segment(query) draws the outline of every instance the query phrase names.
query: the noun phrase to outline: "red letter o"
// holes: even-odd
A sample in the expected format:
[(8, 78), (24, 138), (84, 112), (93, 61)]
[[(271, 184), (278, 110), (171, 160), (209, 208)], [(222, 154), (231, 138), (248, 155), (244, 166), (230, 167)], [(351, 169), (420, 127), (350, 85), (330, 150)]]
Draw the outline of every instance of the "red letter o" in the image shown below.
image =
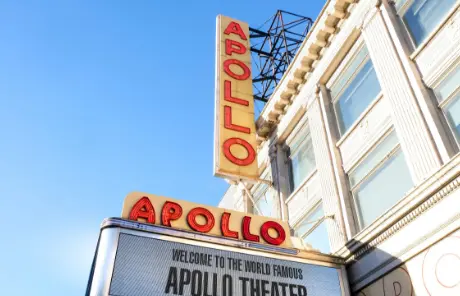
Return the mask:
[[(274, 245), (279, 245), (283, 243), (285, 241), (286, 235), (284, 228), (281, 225), (276, 222), (272, 221), (266, 221), (261, 227), (261, 235), (264, 240), (268, 243)], [(270, 228), (275, 229), (278, 234), (279, 235), (275, 238), (271, 237), (269, 233)]]
[[(215, 219), (213, 215), (210, 211), (206, 209), (201, 207), (196, 207), (198, 208), (194, 208), (188, 213), (187, 218), (188, 225), (194, 230), (199, 232), (206, 233), (210, 231), (214, 226), (215, 222)], [(198, 215), (202, 215), (206, 219), (206, 223), (203, 225), (201, 225), (196, 222), (196, 218)]]
[[(256, 155), (256, 154), (253, 147), (246, 141), (242, 139), (238, 138), (229, 138), (224, 142), (223, 147), (223, 151), (226, 158), (233, 163), (238, 165), (241, 166), (246, 166), (252, 164), (255, 159)], [(248, 154), (246, 158), (242, 159), (235, 157), (232, 153), (230, 149), (232, 145), (237, 144), (238, 144), (244, 147), (246, 150)]]
[[(224, 69), (225, 73), (229, 75), (231, 77), (237, 80), (245, 80), (249, 78), (251, 73), (250, 70), (247, 65), (242, 62), (242, 61), (235, 59), (229, 59), (224, 61)], [(243, 70), (243, 74), (237, 74), (233, 72), (230, 68), (230, 64), (231, 66), (233, 64), (238, 66)]]

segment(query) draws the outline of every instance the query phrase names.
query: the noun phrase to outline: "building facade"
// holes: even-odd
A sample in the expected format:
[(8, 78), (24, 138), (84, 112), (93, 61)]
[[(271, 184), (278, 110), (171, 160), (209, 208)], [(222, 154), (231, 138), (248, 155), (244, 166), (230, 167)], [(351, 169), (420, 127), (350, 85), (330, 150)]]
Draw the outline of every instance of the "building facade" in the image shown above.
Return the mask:
[(354, 295), (366, 296), (389, 295), (460, 295), (460, 4), (460, 0), (329, 0), (326, 4), (292, 63), (256, 122), (259, 148), (258, 159), (260, 179), (272, 181), (272, 187), (266, 183), (231, 185), (218, 206), (287, 220), (294, 234), (317, 250), (346, 258), (350, 288)]

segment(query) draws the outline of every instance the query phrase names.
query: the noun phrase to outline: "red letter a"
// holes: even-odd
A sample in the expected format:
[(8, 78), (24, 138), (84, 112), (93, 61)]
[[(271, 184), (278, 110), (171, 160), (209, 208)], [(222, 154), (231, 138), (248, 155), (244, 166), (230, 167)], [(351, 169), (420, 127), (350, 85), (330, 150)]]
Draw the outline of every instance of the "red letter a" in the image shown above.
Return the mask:
[(142, 197), (133, 207), (129, 215), (129, 220), (133, 220), (137, 222), (138, 218), (142, 218), (146, 219), (148, 223), (155, 224), (155, 210), (148, 197)]
[(241, 39), (246, 40), (247, 40), (247, 38), (244, 33), (242, 29), (239, 24), (235, 22), (231, 22), (227, 27), (224, 32), (224, 34), (229, 35), (233, 33), (239, 35)]

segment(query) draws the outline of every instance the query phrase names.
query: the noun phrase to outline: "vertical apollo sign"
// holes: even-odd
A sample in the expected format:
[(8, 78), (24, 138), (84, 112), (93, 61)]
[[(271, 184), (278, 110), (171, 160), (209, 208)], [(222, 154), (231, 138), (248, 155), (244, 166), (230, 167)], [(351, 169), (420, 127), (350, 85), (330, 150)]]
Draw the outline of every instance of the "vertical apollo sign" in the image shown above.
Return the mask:
[(217, 18), (217, 41), (216, 64), (216, 110), (214, 164), (214, 175), (227, 178), (246, 179), (258, 179), (254, 109), (254, 102), (252, 86), (251, 61), (248, 24), (220, 15)]

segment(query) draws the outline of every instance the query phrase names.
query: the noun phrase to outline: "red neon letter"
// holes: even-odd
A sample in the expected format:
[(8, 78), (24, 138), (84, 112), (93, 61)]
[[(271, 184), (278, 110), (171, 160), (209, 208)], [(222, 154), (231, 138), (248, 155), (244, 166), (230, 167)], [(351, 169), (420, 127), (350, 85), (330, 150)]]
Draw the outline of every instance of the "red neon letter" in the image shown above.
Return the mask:
[(249, 134), (250, 134), (250, 128), (232, 124), (232, 108), (229, 106), (224, 106), (224, 126), (227, 130), (228, 129), (244, 133)]
[[(188, 225), (194, 230), (199, 232), (206, 233), (208, 232), (214, 227), (215, 221), (214, 217), (210, 211), (204, 208), (198, 207), (194, 208), (188, 213), (187, 218)], [(201, 225), (196, 222), (196, 217), (199, 215), (203, 216), (206, 220), (205, 224)]]
[(180, 218), (182, 214), (182, 208), (179, 204), (172, 202), (167, 201), (163, 206), (162, 211), (162, 225), (171, 227), (171, 220), (176, 220)]
[(137, 222), (138, 218), (142, 218), (146, 219), (148, 223), (155, 224), (155, 210), (148, 197), (142, 197), (141, 199), (137, 201), (131, 210), (131, 211), (129, 215), (129, 220), (133, 220)]
[[(235, 59), (228, 59), (224, 61), (224, 72), (230, 76), (231, 77), (237, 80), (245, 80), (249, 78), (251, 73), (250, 70), (246, 64), (239, 60)], [(230, 65), (236, 65), (240, 67), (243, 71), (243, 73), (241, 74), (237, 74), (233, 72), (230, 68)]]
[(238, 239), (238, 232), (230, 230), (229, 227), (229, 222), (231, 214), (227, 212), (225, 212), (222, 214), (221, 221), (221, 231), (223, 235), (223, 236), (233, 238)]
[(260, 241), (260, 237), (257, 235), (252, 234), (250, 233), (250, 229), (251, 217), (247, 216), (246, 215), (243, 219), (243, 224), (242, 228), (243, 236), (244, 239), (250, 241), (258, 242)]
[(225, 51), (227, 55), (232, 55), (233, 51), (234, 52), (237, 54), (244, 54), (246, 51), (247, 50), (245, 46), (241, 43), (233, 40), (227, 39), (225, 41)]
[[(256, 155), (254, 148), (246, 141), (242, 139), (238, 138), (228, 138), (223, 144), (223, 151), (226, 158), (233, 163), (240, 166), (246, 166), (252, 164), (255, 159)], [(236, 144), (240, 145), (245, 148), (248, 154), (246, 158), (242, 159), (235, 157), (232, 153), (230, 149), (232, 145), (233, 145)]]
[(244, 33), (242, 29), (239, 24), (235, 22), (231, 22), (227, 27), (224, 32), (224, 34), (229, 35), (233, 33), (233, 34), (237, 34), (241, 39), (246, 40), (247, 40), (247, 38)]
[[(278, 223), (273, 221), (267, 221), (261, 226), (261, 230), (260, 230), (262, 238), (268, 243), (274, 245), (279, 245), (283, 243), (285, 241), (286, 235), (284, 228)], [(279, 235), (275, 238), (271, 237), (269, 233), (269, 229), (274, 229), (278, 234)]]
[(227, 101), (231, 102), (245, 106), (249, 106), (249, 102), (246, 100), (240, 98), (232, 97), (231, 90), (231, 81), (227, 80), (224, 80), (224, 99)]

